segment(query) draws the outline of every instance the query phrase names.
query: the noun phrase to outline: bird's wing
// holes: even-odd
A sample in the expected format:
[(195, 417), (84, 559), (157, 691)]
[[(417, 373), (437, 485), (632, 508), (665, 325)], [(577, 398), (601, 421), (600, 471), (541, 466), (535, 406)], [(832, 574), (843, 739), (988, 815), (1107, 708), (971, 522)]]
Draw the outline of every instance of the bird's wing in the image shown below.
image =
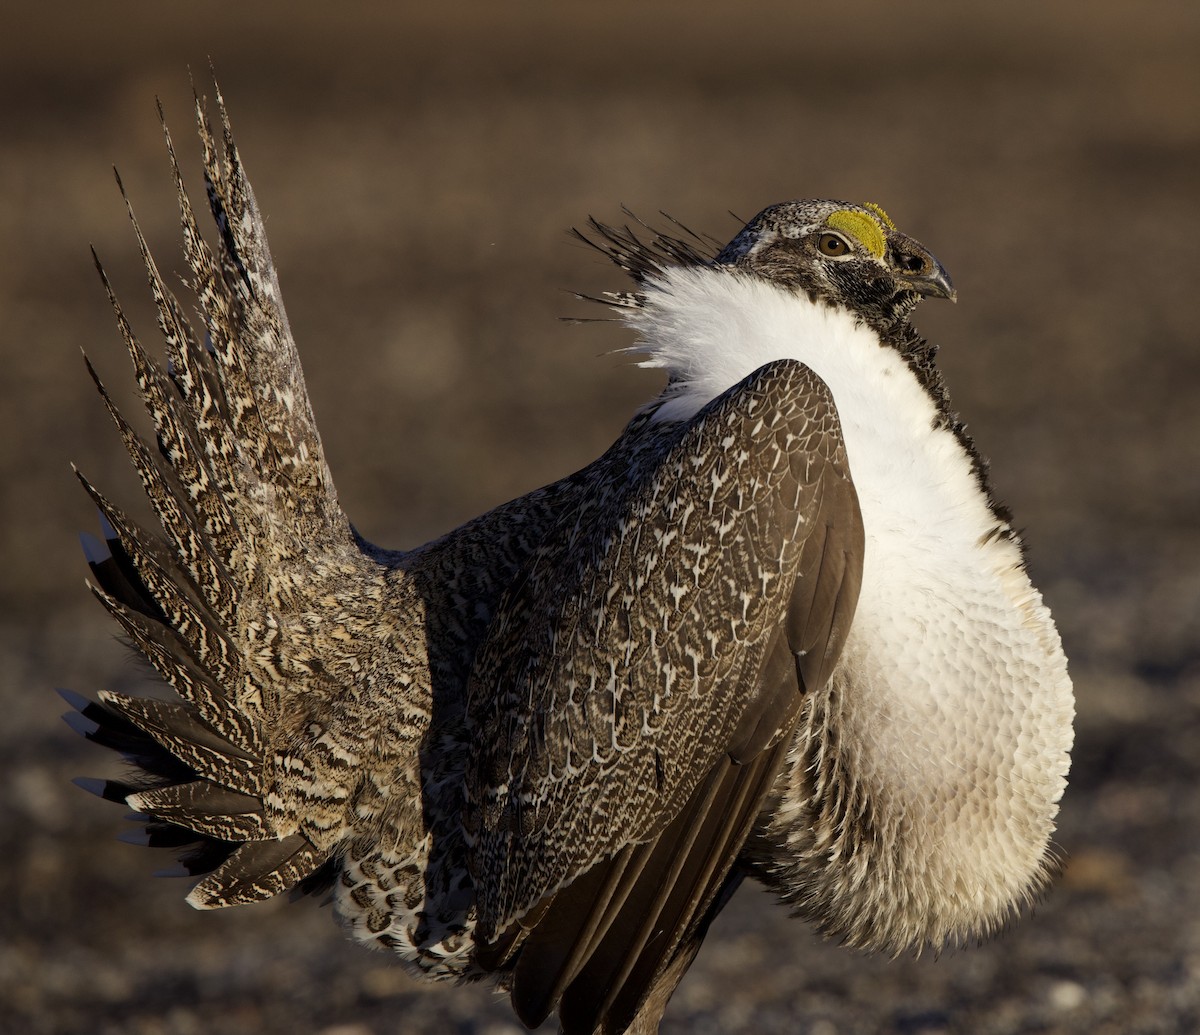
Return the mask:
[[(214, 135), (200, 100), (196, 103), (208, 200), (217, 228), (215, 249), (202, 237), (167, 137), (178, 190), (186, 258), (202, 327), (197, 334), (157, 268), (134, 221), (167, 350), (166, 368), (148, 356), (136, 339), (101, 269), (154, 431), (153, 443), (141, 438), (96, 379), (162, 527), (162, 535), (143, 529), (83, 478), (83, 484), (101, 511), (105, 542), (84, 537), (96, 595), (182, 699), (171, 703), (103, 692), (100, 704), (69, 694), (80, 714), (69, 719), (82, 733), (125, 754), (144, 770), (138, 779), (90, 785), (106, 797), (126, 801), (148, 821), (142, 841), (183, 847), (188, 871), (208, 874), (189, 898), (197, 906), (219, 906), (265, 898), (312, 876), (346, 832), (350, 800), (364, 779), (360, 748), (374, 738), (412, 756), (426, 717), (418, 687), (407, 693), (408, 672), (423, 670), (423, 637), (400, 635), (408, 619), (419, 630), (421, 617), (389, 612), (389, 597), (402, 556), (376, 550), (358, 539), (339, 505), (313, 417), (258, 208), (249, 188), (219, 95), (221, 125)], [(368, 728), (355, 730), (369, 712)]]
[(468, 819), (482, 939), (493, 943), (483, 960), (497, 966), (516, 958), (513, 1001), (527, 1023), (538, 1023), (562, 996), (560, 1015), (568, 1032), (606, 1015), (618, 1031), (636, 1012), (654, 981), (705, 921), (786, 750), (807, 690), (824, 685), (841, 650), (857, 600), (863, 549), (862, 525), (834, 403), (825, 384), (803, 364), (786, 360), (768, 364), (717, 399), (688, 424), (623, 437), (600, 468), (600, 486), (535, 554), (523, 580), (513, 586), (477, 659), (471, 692), (480, 698), (479, 763), (468, 783)]

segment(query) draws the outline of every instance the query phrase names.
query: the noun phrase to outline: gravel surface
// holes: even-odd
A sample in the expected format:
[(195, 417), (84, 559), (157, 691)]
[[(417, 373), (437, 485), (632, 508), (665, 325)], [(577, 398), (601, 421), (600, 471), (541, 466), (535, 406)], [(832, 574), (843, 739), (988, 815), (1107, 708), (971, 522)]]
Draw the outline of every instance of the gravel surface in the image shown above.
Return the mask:
[(95, 523), (68, 459), (121, 501), (137, 500), (136, 483), (78, 358), (83, 345), (122, 400), (130, 377), (86, 248), (94, 242), (148, 344), (154, 322), (109, 165), (116, 160), (164, 270), (181, 268), (169, 176), (152, 101), (161, 97), (195, 191), (200, 179), (189, 127), (189, 66), (201, 81), (214, 61), (264, 211), (331, 464), (347, 511), (370, 540), (408, 546), (595, 457), (659, 382), (610, 353), (628, 339), (612, 325), (563, 326), (557, 316), (590, 314), (566, 293), (616, 287), (616, 273), (563, 234), (572, 223), (660, 209), (721, 238), (768, 202), (810, 195), (878, 201), (953, 272), (960, 304), (923, 306), (917, 323), (938, 344), (953, 393), (1031, 544), (1030, 568), (1059, 620), (1078, 690), (1078, 746), (1058, 838), (1067, 866), (1046, 900), (999, 939), (931, 959), (871, 959), (824, 942), (751, 887), (726, 910), (669, 1010), (664, 1032), (1167, 1033), (1200, 1031), (1200, 359), (1194, 285), (1200, 262), (1200, 6), (1188, 0), (984, 4), (890, 3), (708, 5), (671, 0), (649, 4), (354, 4), (334, 15), (315, 3), (151, 6), (117, 1), (7, 12), (0, 50), (0, 280), (2, 555), (0, 853), (0, 1030), (27, 1033), (503, 1033), (518, 1030), (506, 1003), (483, 991), (411, 983), (387, 958), (344, 942), (327, 908), (279, 903), (202, 915), (183, 904), (186, 884), (148, 877), (168, 860), (114, 841), (121, 814), (69, 786), (73, 775), (116, 775), (117, 764), (67, 731), (52, 687), (129, 689), (146, 679), (86, 592), (74, 533)]

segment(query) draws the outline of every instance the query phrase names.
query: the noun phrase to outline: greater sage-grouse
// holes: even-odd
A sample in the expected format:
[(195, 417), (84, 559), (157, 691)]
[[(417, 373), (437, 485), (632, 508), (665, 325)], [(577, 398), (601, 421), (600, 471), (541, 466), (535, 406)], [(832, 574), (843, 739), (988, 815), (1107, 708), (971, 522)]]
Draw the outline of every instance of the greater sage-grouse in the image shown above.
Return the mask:
[(433, 978), (497, 980), (531, 1027), (556, 1010), (565, 1032), (652, 1032), (714, 917), (749, 874), (823, 931), (852, 945), (895, 953), (989, 933), (1044, 884), (1054, 864), (1049, 844), (1072, 745), (1072, 691), (1055, 625), (1023, 568), (1022, 548), (910, 314), (922, 296), (955, 298), (943, 266), (875, 206), (811, 199), (767, 207), (715, 255), (700, 237), (591, 224), (587, 238), (633, 278), (633, 289), (607, 298), (635, 334), (642, 365), (666, 370), (667, 384), (600, 458), (573, 475), (498, 507), (427, 545), (394, 553), (363, 541), (342, 512), (326, 465), (259, 214), (218, 93), (219, 133), (196, 102), (216, 248), (201, 235), (172, 150), (187, 263), (201, 323), (193, 328), (134, 225), (166, 343), (166, 367), (145, 354), (109, 290), (157, 441), (143, 441), (100, 388), (163, 529), (146, 531), (84, 479), (102, 515), (103, 541), (83, 537), (97, 596), (179, 699), (70, 695), (72, 726), (135, 764), (130, 780), (82, 782), (139, 814), (135, 841), (180, 849), (198, 909), (332, 887), (337, 911), (356, 939), (392, 950), (410, 970)]

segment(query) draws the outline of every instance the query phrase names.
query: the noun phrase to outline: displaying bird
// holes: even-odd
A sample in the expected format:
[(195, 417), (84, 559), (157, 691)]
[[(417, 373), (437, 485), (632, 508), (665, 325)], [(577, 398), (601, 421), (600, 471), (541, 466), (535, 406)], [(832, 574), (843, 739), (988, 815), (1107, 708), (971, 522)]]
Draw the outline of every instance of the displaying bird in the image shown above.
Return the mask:
[(172, 701), (101, 692), (98, 703), (68, 692), (73, 727), (135, 763), (130, 779), (80, 782), (140, 814), (134, 841), (179, 849), (198, 909), (253, 902), (290, 890), (333, 890), (337, 911), (356, 939), (392, 950), (413, 971), (435, 978), (496, 980), (531, 1027), (556, 1011), (565, 1032), (653, 1032), (714, 917), (749, 874), (829, 935), (892, 954), (990, 932), (1043, 886), (1054, 866), (1049, 842), (1068, 767), (1074, 705), (1055, 624), (1025, 572), (1021, 547), (910, 314), (921, 297), (956, 297), (945, 269), (876, 206), (811, 199), (767, 207), (719, 252), (681, 229), (643, 232), (592, 222), (586, 238), (632, 277), (632, 289), (605, 298), (635, 333), (642, 365), (666, 370), (668, 383), (596, 462), (410, 551), (386, 551), (361, 540), (342, 511), (325, 461), (259, 214), (218, 92), (219, 132), (196, 101), (208, 200), (218, 230), (215, 249), (202, 237), (167, 136), (180, 202), (185, 252), (201, 325), (193, 329), (134, 224), (167, 347), (165, 368), (138, 344), (101, 269), (156, 437), (144, 442), (97, 383), (163, 528), (145, 530), (81, 476), (100, 513), (104, 540), (83, 537), (96, 595), (176, 693)]

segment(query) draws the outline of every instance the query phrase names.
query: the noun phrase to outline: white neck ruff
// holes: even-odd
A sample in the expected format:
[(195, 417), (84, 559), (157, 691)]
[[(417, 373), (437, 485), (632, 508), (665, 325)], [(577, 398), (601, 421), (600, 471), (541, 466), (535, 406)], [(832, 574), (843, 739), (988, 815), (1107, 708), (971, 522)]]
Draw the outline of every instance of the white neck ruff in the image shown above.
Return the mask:
[[(951, 430), (938, 426), (938, 408), (901, 356), (851, 315), (758, 279), (724, 270), (673, 268), (645, 288), (645, 306), (623, 311), (623, 320), (638, 333), (642, 366), (665, 368), (671, 377), (655, 419), (684, 419), (766, 362), (789, 357), (805, 363), (827, 383), (837, 406), (867, 537), (860, 600), (835, 682), (839, 687), (839, 738), (877, 806), (901, 818), (892, 850), (907, 860), (905, 880), (929, 883), (927, 929), (904, 935), (934, 942), (995, 923), (1039, 877), (1068, 767), (1073, 707), (1070, 681), (1054, 623), (1024, 571), (1019, 547), (991, 509), (967, 452)], [(797, 795), (804, 776), (793, 768), (786, 776)]]

